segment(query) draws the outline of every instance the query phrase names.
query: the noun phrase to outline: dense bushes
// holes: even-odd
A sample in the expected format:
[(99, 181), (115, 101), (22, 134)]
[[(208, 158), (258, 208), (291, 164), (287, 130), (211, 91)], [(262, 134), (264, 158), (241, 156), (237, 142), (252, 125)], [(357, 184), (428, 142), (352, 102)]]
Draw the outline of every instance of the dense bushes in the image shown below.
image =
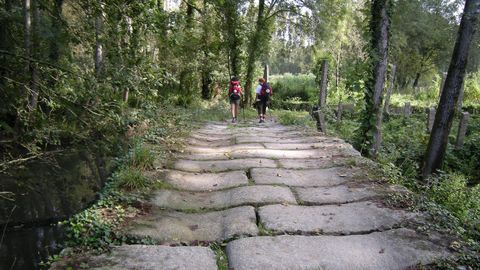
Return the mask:
[(313, 74), (299, 75), (286, 74), (279, 76), (272, 76), (270, 79), (275, 96), (275, 99), (284, 101), (290, 99), (302, 101), (310, 101), (312, 102), (318, 99), (318, 88), (315, 82), (315, 77)]

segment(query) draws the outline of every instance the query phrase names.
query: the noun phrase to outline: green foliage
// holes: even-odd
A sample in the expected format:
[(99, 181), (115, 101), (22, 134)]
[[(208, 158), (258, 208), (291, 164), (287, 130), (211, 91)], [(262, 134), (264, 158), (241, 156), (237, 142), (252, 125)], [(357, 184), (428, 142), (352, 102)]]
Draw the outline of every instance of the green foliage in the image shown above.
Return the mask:
[(103, 199), (102, 206), (94, 207), (78, 214), (61, 224), (65, 226), (66, 233), (68, 240), (67, 244), (71, 246), (81, 247), (85, 247), (93, 249), (104, 249), (113, 244), (119, 244), (124, 240), (119, 231), (117, 226), (123, 221), (125, 210), (119, 205), (114, 204), (111, 198)]
[(214, 242), (212, 243), (211, 243), (209, 247), (214, 251), (216, 258), (216, 259), (218, 270), (229, 270), (228, 265), (228, 260), (225, 249), (226, 244)]
[(124, 167), (114, 174), (113, 178), (116, 184), (121, 188), (128, 190), (143, 189), (147, 187), (149, 183), (146, 177), (144, 176), (142, 171), (137, 168), (131, 167)]
[(392, 62), (397, 64), (397, 81), (401, 84), (408, 84), (412, 87), (414, 79), (419, 79), (418, 86), (422, 85), (422, 79), (426, 83), (437, 73), (443, 72), (450, 59), (455, 37), (457, 29), (455, 13), (459, 10), (458, 1), (451, 1), (447, 3), (443, 1), (400, 0), (396, 2), (392, 18), (392, 28), (391, 48)]
[(283, 125), (294, 125), (306, 127), (306, 126), (313, 127), (315, 123), (310, 119), (312, 119), (310, 115), (306, 112), (298, 112), (294, 111), (278, 110), (280, 111), (275, 111), (274, 114), (279, 122)]
[(470, 74), (466, 77), (465, 81), (464, 92), (464, 105), (469, 104), (477, 104), (477, 106), (480, 99), (480, 71), (478, 71)]
[[(420, 181), (420, 167), (428, 140), (428, 135), (426, 131), (425, 115), (423, 113), (409, 118), (391, 116), (384, 121), (383, 130), (383, 144), (377, 159), (381, 166), (383, 173), (377, 177), (391, 183), (404, 185), (417, 194), (413, 197), (405, 197), (401, 195), (389, 199), (389, 203), (395, 206), (408, 207), (416, 206), (431, 213), (440, 229), (446, 228), (450, 231), (458, 234), (469, 241), (478, 243), (480, 239), (480, 186), (472, 184), (478, 183), (478, 155), (479, 119), (474, 117), (470, 120), (471, 130), (467, 134), (465, 146), (462, 150), (454, 150), (450, 144), (444, 168), (445, 172), (439, 176), (432, 176), (426, 184)], [(355, 135), (351, 131), (358, 127), (359, 119), (344, 119), (338, 124), (329, 117), (328, 131), (349, 141), (354, 140)], [(475, 261), (464, 259), (471, 264), (475, 265)]]
[[(429, 186), (426, 191), (429, 198), (430, 198), (435, 202), (444, 206), (448, 210), (461, 220), (464, 221), (467, 226), (480, 226), (480, 200), (478, 199), (480, 194), (480, 186), (470, 187), (467, 186), (467, 180), (464, 175), (456, 174), (450, 174), (448, 175), (441, 175), (438, 177), (433, 177), (429, 179)], [(479, 231), (480, 227), (475, 228)]]
[[(158, 184), (144, 177), (144, 171), (152, 168), (154, 159), (167, 160), (171, 159), (172, 149), (177, 150), (181, 149), (180, 139), (188, 133), (192, 125), (194, 111), (190, 111), (183, 108), (177, 108), (170, 105), (163, 105), (155, 106), (145, 104), (142, 110), (131, 111), (127, 121), (132, 126), (136, 127), (129, 149), (124, 156), (118, 159), (118, 168), (109, 179), (100, 195), (100, 199), (91, 207), (77, 214), (62, 223), (65, 228), (68, 240), (66, 245), (77, 248), (82, 249), (106, 250), (112, 245), (118, 245), (126, 242), (143, 243), (149, 243), (148, 239), (129, 239), (122, 230), (126, 217), (135, 216), (139, 210), (132, 206), (138, 206), (141, 195), (150, 188), (157, 188)], [(159, 146), (154, 149), (147, 147), (147, 142), (154, 142)]]
[(307, 101), (316, 102), (318, 99), (318, 88), (315, 82), (315, 76), (312, 74), (305, 74), (299, 75), (286, 74), (279, 76), (271, 76), (270, 80), (272, 84), (272, 88), (274, 92), (274, 100), (286, 100), (290, 99), (297, 98), (302, 101)]
[(138, 143), (131, 149), (127, 158), (128, 161), (126, 162), (128, 167), (129, 166), (140, 170), (152, 169), (153, 168), (153, 164), (155, 157), (151, 150), (148, 149), (144, 144)]

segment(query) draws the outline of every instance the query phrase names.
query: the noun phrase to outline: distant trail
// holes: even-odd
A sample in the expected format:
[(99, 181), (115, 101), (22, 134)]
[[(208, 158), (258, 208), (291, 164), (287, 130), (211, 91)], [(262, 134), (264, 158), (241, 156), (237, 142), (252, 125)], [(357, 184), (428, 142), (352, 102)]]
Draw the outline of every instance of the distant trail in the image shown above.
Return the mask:
[[(230, 269), (238, 270), (275, 269), (403, 269), (420, 264), (427, 264), (450, 255), (446, 248), (438, 244), (438, 239), (429, 239), (415, 231), (413, 224), (421, 220), (420, 215), (400, 209), (392, 209), (384, 206), (383, 199), (388, 192), (403, 192), (400, 187), (379, 184), (369, 169), (371, 162), (365, 159), (350, 145), (336, 138), (307, 133), (271, 122), (260, 125), (252, 122), (246, 125), (231, 126), (224, 123), (216, 122), (207, 124), (188, 139), (189, 144), (184, 155), (168, 170), (159, 170), (151, 173), (156, 177), (164, 180), (168, 189), (157, 190), (151, 198), (152, 211), (150, 215), (134, 222), (130, 230), (131, 235), (150, 238), (164, 245), (125, 245), (114, 249), (112, 254), (91, 258), (91, 265), (127, 269), (217, 269), (216, 256), (212, 249), (198, 245), (214, 241), (225, 244)], [(167, 246), (172, 244), (189, 246)]]

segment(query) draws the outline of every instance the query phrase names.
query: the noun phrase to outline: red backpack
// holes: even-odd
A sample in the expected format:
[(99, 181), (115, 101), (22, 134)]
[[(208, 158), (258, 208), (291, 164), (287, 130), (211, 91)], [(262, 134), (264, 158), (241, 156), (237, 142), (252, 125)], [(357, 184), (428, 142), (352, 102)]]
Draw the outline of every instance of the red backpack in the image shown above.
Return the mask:
[(239, 100), (242, 93), (242, 89), (241, 89), (239, 81), (231, 81), (231, 85), (229, 89), (229, 95), (230, 99), (235, 100)]

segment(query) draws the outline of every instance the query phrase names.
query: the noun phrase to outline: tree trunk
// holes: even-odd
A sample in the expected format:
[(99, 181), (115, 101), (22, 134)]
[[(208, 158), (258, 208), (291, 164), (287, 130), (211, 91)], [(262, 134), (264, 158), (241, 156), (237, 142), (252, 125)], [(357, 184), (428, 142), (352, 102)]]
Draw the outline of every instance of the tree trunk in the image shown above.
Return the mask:
[(264, 67), (263, 77), (267, 83), (269, 80), (269, 68), (268, 64), (265, 64)]
[(209, 61), (210, 42), (208, 24), (208, 17), (209, 12), (208, 5), (208, 0), (203, 1), (202, 21), (203, 25), (202, 34), (203, 43), (202, 47), (203, 53), (204, 59), (203, 57), (204, 64), (202, 68), (201, 76), (202, 92), (201, 92), (203, 100), (208, 100), (212, 97), (210, 86), (212, 82), (211, 75), (211, 65)]
[(455, 108), (461, 88), (464, 82), (465, 72), (467, 64), (468, 53), (473, 36), (477, 26), (480, 9), (480, 0), (466, 0), (464, 10), (462, 17), (456, 42), (445, 83), (437, 110), (424, 161), (424, 165), (422, 171), (423, 178), (425, 179), (432, 173), (442, 168), (448, 142), (448, 138), (453, 120)]
[(211, 94), (210, 85), (212, 83), (211, 76), (210, 72), (208, 70), (204, 70), (202, 73), (202, 97), (204, 100), (208, 100), (211, 98)]
[[(31, 1), (29, 0), (24, 0), (23, 10), (24, 30), (24, 44), (25, 56), (29, 58), (31, 57)], [(31, 62), (27, 60), (25, 69), (26, 73), (24, 74), (29, 74)], [(28, 89), (25, 89), (26, 93), (28, 93)]]
[[(337, 55), (336, 59), (335, 68), (335, 88), (337, 92), (338, 90), (340, 78), (340, 51)], [(341, 45), (340, 48), (342, 47)]]
[(321, 73), (319, 94), (318, 105), (320, 109), (324, 109), (326, 105), (327, 91), (327, 82), (328, 68), (328, 64), (327, 60), (323, 60), (322, 62), (321, 69)]
[(389, 114), (389, 107), (390, 97), (394, 87), (396, 72), (396, 65), (392, 65), (391, 73), (390, 78), (390, 83), (387, 89), (386, 95), (384, 103), (383, 113), (387, 115)]
[(238, 78), (241, 73), (241, 52), (242, 40), (237, 33), (238, 33), (239, 21), (239, 16), (237, 10), (239, 5), (237, 0), (226, 0), (223, 7), (225, 19), (225, 25), (227, 36), (227, 43), (229, 59), (228, 60), (229, 70), (231, 75)]
[[(7, 18), (1, 21), (0, 22), (0, 50), (4, 50), (5, 51), (10, 52), (11, 48), (11, 41), (9, 37), (10, 25), (10, 18)], [(3, 65), (4, 64), (0, 65), (0, 88), (4, 89), (3, 88), (5, 84), (5, 77), (7, 77), (8, 69), (7, 71), (6, 66)], [(12, 3), (11, 5), (11, 0), (5, 0), (4, 7), (6, 13), (10, 13), (11, 11)], [(7, 63), (6, 55), (1, 55), (0, 60), (3, 63)]]
[(264, 25), (265, 0), (259, 0), (258, 12), (255, 30), (249, 44), (248, 52), (247, 65), (247, 70), (245, 87), (244, 92), (244, 104), (251, 106), (251, 97), (253, 78), (254, 73), (255, 69), (255, 65), (257, 58), (257, 51), (260, 41), (261, 33), (263, 29)]
[(99, 78), (102, 72), (104, 60), (103, 49), (102, 39), (103, 25), (103, 5), (102, 0), (97, 0), (97, 9), (95, 17), (95, 52), (94, 56), (95, 66), (95, 74), (97, 78)]
[(447, 74), (446, 72), (442, 72), (440, 86), (439, 91), (439, 95), (437, 96), (441, 97), (443, 91), (443, 87), (444, 89)]
[(54, 3), (53, 15), (51, 19), (51, 28), (53, 37), (51, 38), (50, 45), (50, 50), (49, 57), (51, 62), (56, 63), (57, 63), (60, 57), (60, 51), (61, 27), (61, 20), (63, 4), (64, 0), (55, 0)]
[(362, 133), (362, 145), (366, 146), (366, 149), (362, 149), (367, 156), (376, 157), (381, 144), (381, 129), (383, 112), (382, 107), (382, 101), (387, 65), (388, 47), (390, 20), (389, 15), (391, 4), (391, 0), (375, 0), (372, 2), (370, 28), (371, 38), (371, 43), (370, 58), (372, 69), (365, 86), (366, 94), (365, 92), (366, 109), (364, 113), (364, 119), (360, 130)]
[[(32, 39), (30, 51), (31, 57), (35, 59), (39, 59), (38, 49), (40, 44), (39, 43), (39, 35), (40, 13), (38, 0), (32, 0), (31, 5), (33, 16), (31, 27), (31, 35)], [(38, 89), (39, 83), (39, 75), (37, 65), (37, 63), (31, 61), (30, 64), (31, 81), (30, 85), (29, 108), (30, 111), (34, 111), (37, 107), (39, 91)]]

